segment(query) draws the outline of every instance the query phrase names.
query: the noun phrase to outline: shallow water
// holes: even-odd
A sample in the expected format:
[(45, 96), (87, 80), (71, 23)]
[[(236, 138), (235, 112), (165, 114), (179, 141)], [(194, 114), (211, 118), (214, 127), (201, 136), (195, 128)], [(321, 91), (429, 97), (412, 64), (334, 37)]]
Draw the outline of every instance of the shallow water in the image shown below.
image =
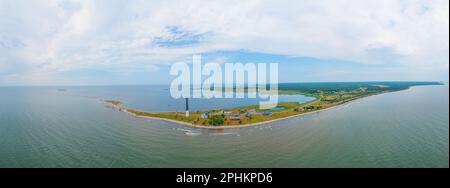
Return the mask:
[[(310, 115), (283, 120), (256, 127), (218, 131), (191, 128), (163, 121), (140, 119), (107, 108), (97, 100), (103, 98), (125, 100), (129, 106), (151, 111), (156, 110), (164, 111), (181, 108), (184, 104), (178, 106), (178, 101), (168, 102), (166, 95), (157, 94), (157, 90), (163, 94), (165, 89), (139, 88), (143, 86), (65, 88), (65, 93), (54, 88), (42, 87), (0, 87), (0, 167), (449, 167), (449, 100), (448, 85), (444, 86), (422, 86), (403, 91), (373, 96), (358, 100), (337, 108)], [(206, 104), (207, 108), (222, 103)]]
[[(124, 101), (127, 107), (135, 108), (140, 110), (157, 112), (178, 111), (185, 111), (185, 101), (183, 98), (177, 99), (172, 98), (168, 86), (104, 86), (102, 87), (67, 87), (65, 92), (59, 94), (91, 98), (98, 99), (107, 99)], [(192, 110), (206, 110), (230, 108), (253, 105), (257, 105), (261, 102), (268, 101), (269, 99), (263, 99), (256, 94), (257, 98), (248, 98), (245, 94), (245, 98), (237, 98), (201, 99), (191, 98), (189, 101), (189, 108)], [(302, 103), (314, 100), (316, 98), (299, 95), (279, 95), (278, 102), (289, 102), (293, 101)], [(40, 88), (42, 89), (46, 89), (50, 91), (57, 92), (58, 88)]]

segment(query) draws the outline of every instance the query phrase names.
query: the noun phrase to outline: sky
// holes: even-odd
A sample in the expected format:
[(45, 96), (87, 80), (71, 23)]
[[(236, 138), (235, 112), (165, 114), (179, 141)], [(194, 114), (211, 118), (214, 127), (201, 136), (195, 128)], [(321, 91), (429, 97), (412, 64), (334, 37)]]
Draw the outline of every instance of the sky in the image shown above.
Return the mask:
[(441, 0), (280, 0), (265, 1), (257, 0), (192, 0), (188, 1), (110, 0), (0, 0), (0, 85), (113, 85), (136, 84), (168, 84), (174, 77), (169, 75), (170, 65), (179, 62), (191, 62), (194, 54), (203, 55), (203, 62), (279, 63), (279, 82), (372, 81), (448, 81), (449, 73), (449, 0)]

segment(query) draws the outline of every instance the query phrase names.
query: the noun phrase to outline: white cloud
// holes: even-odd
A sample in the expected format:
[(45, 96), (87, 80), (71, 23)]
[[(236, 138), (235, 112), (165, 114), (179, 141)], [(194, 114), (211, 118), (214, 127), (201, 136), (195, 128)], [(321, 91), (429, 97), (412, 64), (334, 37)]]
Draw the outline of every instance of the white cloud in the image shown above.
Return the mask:
[[(361, 63), (378, 64), (398, 64), (416, 69), (422, 67), (434, 69), (448, 69), (449, 53), (449, 2), (445, 0), (334, 0), (322, 1), (312, 0), (290, 1), (259, 1), (255, 0), (241, 1), (236, 0), (218, 1), (166, 1), (162, 2), (106, 0), (100, 1), (48, 0), (2, 0), (0, 4), (0, 83), (11, 82), (27, 82), (27, 79), (13, 79), (21, 76), (28, 78), (32, 75), (52, 75), (47, 73), (51, 73), (88, 68), (116, 71), (127, 71), (127, 67), (131, 67), (129, 71), (146, 70), (157, 70), (158, 65), (172, 63), (186, 59), (186, 55), (219, 50), (233, 50), (244, 49), (254, 51), (287, 55), (350, 60)], [(183, 45), (173, 47), (156, 44), (155, 39), (181, 42)], [(176, 28), (187, 34), (188, 40), (179, 40), (180, 36), (169, 29)], [(196, 39), (188, 39), (194, 36), (204, 36)]]

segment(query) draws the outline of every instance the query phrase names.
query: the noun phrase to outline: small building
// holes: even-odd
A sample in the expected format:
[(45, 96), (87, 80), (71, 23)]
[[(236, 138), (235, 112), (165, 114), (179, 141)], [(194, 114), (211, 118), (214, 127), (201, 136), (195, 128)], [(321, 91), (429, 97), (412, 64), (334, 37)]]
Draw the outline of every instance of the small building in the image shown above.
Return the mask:
[(304, 110), (313, 110), (316, 108), (313, 106), (308, 105), (304, 107)]
[(233, 115), (235, 116), (231, 116), (230, 119), (230, 120), (235, 121), (240, 121), (241, 119), (242, 118), (238, 115)]
[(264, 116), (271, 116), (272, 114), (272, 112), (267, 111), (260, 113)]
[(208, 119), (210, 115), (210, 113), (209, 112), (205, 112), (201, 114), (201, 118), (204, 119)]
[(228, 110), (224, 110), (222, 113), (222, 114), (227, 115), (233, 114), (232, 113), (232, 111)]
[(306, 109), (303, 107), (299, 107), (295, 109), (295, 111), (302, 112)]
[(249, 110), (246, 112), (252, 115), (256, 114), (258, 112), (254, 109), (250, 109), (252, 110)]

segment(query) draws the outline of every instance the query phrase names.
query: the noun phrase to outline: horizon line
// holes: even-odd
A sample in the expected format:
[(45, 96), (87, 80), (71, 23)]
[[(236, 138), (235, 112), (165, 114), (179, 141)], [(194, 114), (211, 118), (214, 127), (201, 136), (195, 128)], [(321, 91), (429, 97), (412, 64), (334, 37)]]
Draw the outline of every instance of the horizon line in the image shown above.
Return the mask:
[[(0, 87), (97, 87), (118, 86), (163, 86), (170, 85), (170, 83), (161, 83), (157, 84), (90, 84), (92, 85), (87, 84), (83, 85), (84, 84), (77, 84), (69, 85), (71, 84), (65, 85), (56, 85), (58, 84), (52, 85), (44, 85), (46, 84), (40, 85), (29, 85), (25, 84), (21, 85), (0, 85)], [(310, 81), (300, 82), (302, 81), (296, 82), (281, 82), (277, 84), (286, 84), (307, 83), (367, 83), (374, 82), (372, 83), (383, 82), (420, 82), (431, 83), (435, 82), (436, 83), (440, 83), (445, 84), (443, 83), (448, 83), (449, 81), (413, 81), (414, 80), (406, 81), (398, 81), (392, 80), (388, 81), (384, 80), (386, 81)]]

